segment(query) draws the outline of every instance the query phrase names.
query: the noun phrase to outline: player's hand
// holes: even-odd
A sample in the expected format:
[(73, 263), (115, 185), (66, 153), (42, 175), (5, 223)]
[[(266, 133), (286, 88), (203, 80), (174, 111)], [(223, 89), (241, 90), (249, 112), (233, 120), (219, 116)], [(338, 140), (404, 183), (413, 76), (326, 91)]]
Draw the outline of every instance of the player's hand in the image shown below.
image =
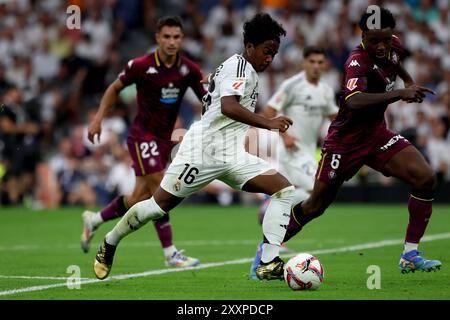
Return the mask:
[(286, 149), (291, 150), (295, 150), (299, 148), (296, 146), (296, 142), (299, 140), (297, 138), (286, 133), (282, 135), (282, 137), (283, 141), (286, 148)]
[(99, 121), (93, 120), (90, 124), (88, 128), (88, 138), (91, 143), (95, 144), (95, 136), (97, 136), (97, 142), (100, 142), (101, 128), (101, 122)]
[(271, 130), (272, 129), (276, 129), (280, 131), (281, 132), (285, 132), (293, 123), (293, 121), (289, 118), (285, 116), (279, 116), (269, 119), (269, 121), (267, 129)]
[(434, 91), (428, 88), (414, 84), (413, 85), (409, 85), (409, 86), (402, 90), (402, 100), (407, 102), (410, 103), (414, 102), (419, 103), (423, 102), (423, 100), (425, 97), (426, 93), (430, 93), (434, 95), (436, 94)]
[(201, 79), (200, 82), (202, 84), (209, 84), (211, 75), (213, 74), (210, 73), (208, 74)]

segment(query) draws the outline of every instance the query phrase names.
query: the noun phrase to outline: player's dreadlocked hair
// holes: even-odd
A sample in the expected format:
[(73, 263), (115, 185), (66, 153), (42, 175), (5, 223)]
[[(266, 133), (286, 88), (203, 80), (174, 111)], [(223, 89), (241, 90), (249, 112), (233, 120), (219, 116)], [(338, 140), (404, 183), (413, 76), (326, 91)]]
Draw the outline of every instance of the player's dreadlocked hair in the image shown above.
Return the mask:
[(272, 40), (280, 42), (280, 35), (285, 36), (286, 32), (282, 26), (272, 18), (269, 14), (265, 13), (258, 13), (249, 21), (245, 22), (243, 27), (244, 31), (244, 45), (251, 43), (255, 46), (264, 42), (268, 40)]
[[(390, 28), (394, 30), (396, 26), (396, 22), (394, 17), (391, 12), (387, 9), (380, 7), (380, 25), (381, 29)], [(368, 19), (375, 13), (369, 13), (365, 12), (361, 17), (360, 21), (359, 22), (359, 26), (363, 32), (368, 31), (369, 29), (368, 23)]]

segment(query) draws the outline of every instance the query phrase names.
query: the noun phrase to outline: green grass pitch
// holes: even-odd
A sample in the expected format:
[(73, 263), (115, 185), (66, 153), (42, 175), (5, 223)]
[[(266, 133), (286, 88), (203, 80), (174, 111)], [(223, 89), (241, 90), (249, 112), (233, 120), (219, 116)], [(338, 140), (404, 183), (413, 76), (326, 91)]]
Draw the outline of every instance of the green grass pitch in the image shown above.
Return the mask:
[[(317, 291), (291, 291), (283, 281), (255, 281), (248, 278), (249, 262), (253, 257), (256, 245), (262, 237), (260, 227), (257, 223), (257, 207), (235, 206), (231, 207), (182, 205), (171, 213), (175, 243), (179, 249), (185, 249), (187, 254), (200, 258), (202, 263), (200, 268), (189, 270), (166, 269), (164, 265), (163, 255), (153, 227), (151, 223), (123, 240), (117, 251), (113, 268), (108, 281), (95, 281), (92, 268), (95, 252), (104, 235), (115, 225), (114, 221), (102, 225), (93, 240), (91, 251), (87, 254), (82, 253), (79, 246), (82, 208), (70, 208), (55, 210), (32, 211), (22, 208), (0, 208), (0, 299), (59, 299), (84, 300), (101, 299), (189, 300), (193, 299), (210, 300), (308, 300), (338, 299), (353, 300), (393, 300), (397, 299), (450, 300), (450, 206), (436, 205), (426, 233), (426, 238), (419, 248), (428, 257), (441, 260), (443, 266), (440, 272), (401, 274), (397, 266), (408, 219), (406, 205), (335, 204), (320, 218), (312, 222), (298, 235), (288, 243), (289, 247), (297, 252), (310, 252), (318, 257), (325, 269), (325, 281)], [(66, 271), (70, 265), (80, 269), (81, 287), (69, 289), (67, 279), (74, 273)], [(372, 283), (368, 267), (374, 265), (380, 268), (380, 289), (368, 289), (367, 282)]]

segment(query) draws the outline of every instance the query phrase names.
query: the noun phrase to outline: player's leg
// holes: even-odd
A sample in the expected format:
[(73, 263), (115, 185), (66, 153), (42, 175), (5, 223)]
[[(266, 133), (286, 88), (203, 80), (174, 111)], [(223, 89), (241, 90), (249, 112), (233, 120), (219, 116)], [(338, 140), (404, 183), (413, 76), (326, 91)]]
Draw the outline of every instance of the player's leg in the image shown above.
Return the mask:
[(117, 246), (123, 238), (145, 225), (148, 221), (160, 218), (180, 203), (183, 199), (172, 194), (159, 187), (151, 198), (137, 203), (131, 207), (116, 225), (106, 236), (97, 253), (94, 263), (94, 272), (97, 278), (101, 279), (105, 279), (108, 275), (111, 269), (114, 256)]
[[(185, 267), (194, 266), (199, 264), (199, 260), (185, 255), (182, 250), (178, 250), (173, 243), (173, 239), (172, 226), (170, 222), (169, 213), (168, 213), (158, 219), (153, 220), (154, 225), (163, 250), (166, 266), (179, 267)], [(132, 195), (124, 197), (124, 201), (127, 205), (126, 209), (127, 209), (140, 201), (145, 200), (150, 198), (159, 186), (164, 175), (163, 171), (157, 172), (136, 178), (137, 182), (136, 187)], [(125, 214), (126, 210), (120, 215), (122, 216)]]
[(295, 189), (287, 179), (279, 173), (272, 171), (272, 172), (259, 175), (249, 180), (242, 186), (242, 190), (249, 192), (265, 193), (270, 196), (270, 202), (268, 206), (262, 222), (264, 238), (261, 248), (261, 260), (255, 272), (258, 279), (282, 279), (283, 275), (283, 262), (279, 256), (280, 248), (289, 222), (290, 212), (293, 196)]
[(287, 241), (298, 233), (307, 223), (323, 214), (335, 199), (340, 188), (344, 180), (353, 176), (358, 170), (362, 164), (361, 156), (351, 152), (347, 154), (339, 153), (335, 153), (331, 150), (323, 149), (316, 173), (312, 191), (306, 200), (295, 203), (292, 209), (290, 221), (284, 241)]
[(87, 210), (82, 214), (83, 226), (83, 231), (81, 237), (81, 248), (86, 254), (90, 248), (90, 243), (97, 230), (103, 223), (123, 216), (131, 206), (140, 201), (150, 198), (163, 177), (163, 171), (150, 174), (141, 176), (136, 175), (135, 180), (135, 185), (132, 194), (126, 196), (124, 195), (118, 196), (111, 201), (105, 208), (98, 212), (94, 212)]
[[(312, 191), (315, 180), (315, 173), (317, 169), (317, 165), (313, 155), (311, 155), (300, 151), (293, 153), (283, 153), (283, 157), (279, 162), (279, 172), (286, 177), (288, 177), (289, 181), (295, 186), (295, 190), (292, 203), (297, 204), (307, 199)], [(268, 205), (271, 201), (269, 196), (260, 207), (258, 216), (261, 224), (262, 224), (264, 214)]]
[(187, 154), (185, 158), (181, 157), (179, 152), (167, 169), (160, 185), (151, 198), (147, 200), (141, 201), (132, 206), (117, 224), (106, 236), (97, 253), (94, 263), (94, 272), (97, 278), (104, 279), (108, 276), (112, 266), (113, 259), (117, 245), (127, 235), (137, 230), (149, 221), (161, 218), (180, 203), (186, 197), (196, 192), (202, 188), (220, 175), (222, 171), (213, 169), (190, 163), (190, 154)]
[(399, 266), (403, 274), (404, 273), (417, 270), (428, 271), (439, 269), (442, 263), (437, 260), (429, 260), (425, 259), (419, 255), (418, 248), (420, 240), (424, 234), (432, 213), (432, 203), (436, 182), (436, 174), (419, 151), (414, 146), (410, 145), (400, 150), (391, 157), (385, 164), (381, 171), (385, 174), (399, 178), (410, 185), (412, 189), (408, 203), (409, 221), (406, 232), (404, 250), (401, 256)]

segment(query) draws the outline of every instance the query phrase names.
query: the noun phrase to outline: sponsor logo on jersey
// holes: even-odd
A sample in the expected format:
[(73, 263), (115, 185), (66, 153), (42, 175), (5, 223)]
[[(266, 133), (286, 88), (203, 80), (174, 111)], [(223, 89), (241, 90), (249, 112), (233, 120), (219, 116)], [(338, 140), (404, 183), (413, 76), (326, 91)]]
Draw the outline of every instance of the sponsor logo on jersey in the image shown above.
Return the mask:
[(179, 97), (180, 89), (176, 87), (174, 87), (173, 83), (169, 83), (168, 87), (165, 87), (161, 89), (161, 95), (160, 102), (167, 104), (172, 104), (177, 102)]
[(349, 63), (349, 67), (354, 67), (358, 66), (359, 68), (360, 65), (357, 60), (352, 60), (350, 64)]
[(395, 135), (397, 136), (392, 137), (385, 145), (380, 148), (381, 150), (385, 151), (394, 144), (401, 139), (405, 139), (406, 140), (403, 136), (399, 135)]
[(239, 90), (239, 89), (244, 83), (244, 81), (242, 80), (238, 81), (237, 81), (232, 84), (233, 89), (238, 90)]
[(350, 79), (349, 79), (346, 86), (348, 90), (353, 91), (356, 87), (357, 89), (357, 82), (359, 78), (352, 78)]
[(152, 66), (150, 66), (146, 72), (148, 74), (156, 74), (158, 73), (157, 69)]

